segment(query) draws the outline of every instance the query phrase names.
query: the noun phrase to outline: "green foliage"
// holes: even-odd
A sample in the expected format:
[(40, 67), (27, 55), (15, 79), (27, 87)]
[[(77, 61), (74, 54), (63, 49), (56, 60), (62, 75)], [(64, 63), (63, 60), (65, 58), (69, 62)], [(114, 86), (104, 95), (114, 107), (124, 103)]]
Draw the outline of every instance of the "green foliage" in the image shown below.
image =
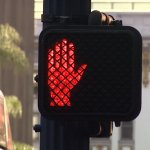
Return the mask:
[(5, 42), (17, 45), (19, 45), (21, 41), (21, 38), (19, 34), (14, 28), (7, 24), (3, 25), (2, 23), (0, 26), (0, 40), (1, 42)]
[(27, 68), (25, 67), (29, 66), (27, 57), (26, 56), (24, 51), (22, 49), (21, 51), (20, 45), (21, 39), (19, 33), (12, 27), (7, 24), (3, 25), (0, 25), (0, 63), (9, 63), (13, 64), (14, 67), (21, 68)]
[(22, 106), (20, 100), (18, 99), (19, 98), (13, 95), (9, 96), (5, 96), (7, 108), (9, 113), (10, 114), (14, 117), (21, 117), (22, 115)]
[[(21, 117), (22, 115), (22, 106), (20, 101), (17, 96), (11, 95), (13, 96), (5, 96), (6, 101), (7, 109), (9, 113), (10, 114), (14, 117), (19, 117), (17, 116)], [(31, 146), (27, 144), (15, 141), (13, 143), (13, 150), (34, 150), (36, 149)]]
[[(27, 69), (29, 66), (29, 62), (26, 56), (24, 51), (20, 48), (21, 38), (19, 34), (14, 28), (7, 24), (3, 25), (1, 23), (0, 28), (0, 63), (1, 65), (6, 67), (8, 65), (13, 66), (14, 69)], [(21, 117), (22, 115), (22, 106), (20, 101), (17, 96), (12, 95), (10, 96), (5, 96), (7, 108), (9, 113), (10, 114), (14, 117)], [(33, 147), (24, 143), (17, 142), (13, 142), (13, 150), (35, 150)]]
[(13, 142), (13, 150), (34, 150), (36, 149), (31, 146), (23, 143), (17, 142)]

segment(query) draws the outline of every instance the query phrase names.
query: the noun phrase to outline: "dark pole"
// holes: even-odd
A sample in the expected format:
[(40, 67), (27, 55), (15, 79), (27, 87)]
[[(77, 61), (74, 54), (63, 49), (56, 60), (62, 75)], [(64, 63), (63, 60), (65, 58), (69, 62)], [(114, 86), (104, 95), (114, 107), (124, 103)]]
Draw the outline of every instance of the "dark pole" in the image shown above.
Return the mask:
[(44, 27), (51, 24), (57, 24), (59, 23), (58, 20), (60, 21), (59, 18), (62, 18), (67, 17), (69, 19), (69, 23), (79, 25), (77, 24), (82, 24), (87, 25), (88, 23), (88, 17), (91, 11), (91, 0), (44, 0), (43, 9), (43, 25)]
[[(78, 122), (74, 121), (70, 122), (50, 121), (42, 117), (41, 118), (41, 122), (40, 143), (40, 150), (88, 150), (89, 148), (89, 137), (85, 130), (86, 126), (86, 122)], [(66, 21), (66, 19), (69, 24), (76, 24), (76, 25), (80, 24), (87, 25), (88, 23), (88, 15), (90, 14), (91, 10), (91, 0), (44, 0), (43, 3), (43, 15), (42, 19), (43, 23), (43, 29), (47, 26), (54, 24), (59, 24), (59, 26), (62, 21)]]
[(43, 8), (43, 13), (44, 15), (55, 16), (80, 16), (78, 17), (83, 16), (88, 16), (91, 11), (91, 0), (44, 0), (43, 3), (44, 1)]

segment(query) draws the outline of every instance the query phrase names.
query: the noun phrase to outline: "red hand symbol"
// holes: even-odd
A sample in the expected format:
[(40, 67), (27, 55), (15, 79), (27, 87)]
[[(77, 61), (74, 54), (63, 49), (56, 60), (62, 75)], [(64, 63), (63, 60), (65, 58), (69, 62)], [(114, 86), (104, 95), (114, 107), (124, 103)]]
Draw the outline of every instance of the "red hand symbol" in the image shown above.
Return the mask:
[(74, 70), (74, 45), (73, 43), (69, 43), (66, 39), (62, 39), (61, 41), (56, 43), (54, 49), (49, 49), (48, 52), (48, 85), (50, 89), (50, 95), (53, 100), (50, 102), (50, 106), (71, 106), (70, 97), (70, 92), (73, 87), (79, 82), (82, 76), (87, 65), (85, 64), (81, 65), (77, 71)]

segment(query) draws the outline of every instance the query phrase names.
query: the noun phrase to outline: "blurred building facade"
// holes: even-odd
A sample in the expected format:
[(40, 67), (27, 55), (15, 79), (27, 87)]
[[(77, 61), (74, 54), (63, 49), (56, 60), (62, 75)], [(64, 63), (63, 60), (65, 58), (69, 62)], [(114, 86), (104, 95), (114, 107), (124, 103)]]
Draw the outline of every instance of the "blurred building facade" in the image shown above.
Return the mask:
[(0, 72), (1, 74), (0, 84), (0, 88), (4, 93), (6, 95), (14, 95), (18, 96), (21, 101), (22, 105), (23, 111), (22, 117), (18, 119), (11, 119), (11, 124), (13, 139), (14, 140), (30, 144), (32, 144), (32, 126), (33, 104), (33, 57), (34, 45), (33, 41), (34, 37), (34, 11), (33, 13), (34, 5), (34, 1), (30, 0), (0, 0), (0, 24), (8, 24), (15, 28), (19, 33), (22, 39), (21, 42), (21, 47), (25, 52), (29, 60), (30, 66), (28, 70), (19, 72), (14, 72), (12, 68), (8, 65), (6, 69), (6, 67), (1, 68)]

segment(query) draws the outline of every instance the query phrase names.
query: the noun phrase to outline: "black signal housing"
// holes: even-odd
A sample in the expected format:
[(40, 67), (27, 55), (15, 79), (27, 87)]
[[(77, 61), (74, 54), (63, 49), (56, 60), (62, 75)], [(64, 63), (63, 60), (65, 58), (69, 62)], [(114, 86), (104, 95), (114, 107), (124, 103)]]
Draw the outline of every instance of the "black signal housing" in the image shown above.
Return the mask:
[(85, 120), (100, 120), (123, 121), (127, 121), (132, 120), (137, 117), (141, 109), (141, 95), (142, 49), (142, 39), (140, 33), (134, 28), (126, 26), (94, 26), (50, 26), (42, 31), (39, 38), (39, 53), (38, 84), (38, 105), (41, 115), (49, 119), (55, 120), (56, 119), (62, 120), (66, 119)]

